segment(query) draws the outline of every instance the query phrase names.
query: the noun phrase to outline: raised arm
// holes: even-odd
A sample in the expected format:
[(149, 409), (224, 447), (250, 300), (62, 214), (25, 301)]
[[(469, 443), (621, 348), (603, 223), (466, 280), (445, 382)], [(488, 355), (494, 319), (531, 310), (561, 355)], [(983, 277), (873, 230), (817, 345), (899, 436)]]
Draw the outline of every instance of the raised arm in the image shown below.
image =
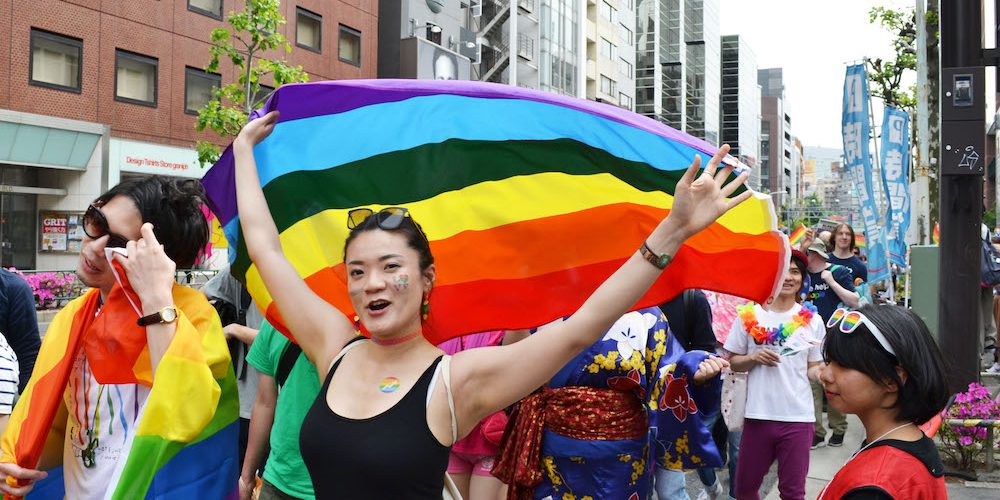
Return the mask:
[(262, 191), (252, 148), (270, 134), (278, 118), (278, 112), (272, 112), (247, 124), (233, 143), (237, 197), (240, 222), (249, 255), (288, 327), (310, 361), (318, 368), (320, 377), (324, 378), (331, 360), (354, 334), (353, 327), (346, 317), (312, 291), (283, 254), (277, 229)]
[[(661, 270), (644, 259), (637, 251), (610, 277), (606, 280), (570, 318), (524, 340), (508, 346), (466, 351), (455, 355), (452, 380), (457, 394), (459, 420), (461, 427), (514, 402), (545, 383), (563, 366), (584, 349), (599, 339), (616, 320), (636, 303), (660, 275)], [(733, 169), (729, 166), (716, 170), (730, 148), (724, 145), (707, 165), (704, 172), (699, 176), (700, 158), (696, 158), (677, 185), (670, 213), (656, 228), (646, 241), (650, 249), (657, 254), (674, 255), (685, 240), (708, 226), (724, 213), (751, 196), (749, 190), (730, 200), (726, 199), (746, 180), (747, 174), (743, 174), (728, 184), (724, 184)]]
[(849, 288), (844, 285), (840, 284), (831, 271), (828, 269), (821, 272), (821, 277), (830, 287), (842, 302), (850, 308), (854, 309), (859, 307), (860, 303), (860, 299), (853, 286), (848, 279), (848, 284)]

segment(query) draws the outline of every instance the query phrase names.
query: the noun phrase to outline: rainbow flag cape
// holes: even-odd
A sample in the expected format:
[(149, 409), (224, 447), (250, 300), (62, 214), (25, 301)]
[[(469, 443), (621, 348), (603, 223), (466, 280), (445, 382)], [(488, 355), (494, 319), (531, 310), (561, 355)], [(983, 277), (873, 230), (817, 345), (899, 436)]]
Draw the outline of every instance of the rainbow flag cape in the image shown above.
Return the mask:
[[(226, 498), (236, 494), (238, 421), (238, 395), (227, 346), (216, 311), (198, 291), (177, 285), (173, 290), (175, 304), (179, 311), (176, 333), (153, 378), (144, 328), (136, 326), (136, 315), (121, 286), (116, 285), (98, 314), (99, 290), (93, 289), (68, 304), (53, 320), (43, 340), (32, 377), (13, 412), (2, 438), (2, 460), (35, 469), (46, 450), (46, 459), (60, 463), (67, 416), (64, 394), (79, 349), (83, 349), (99, 383), (138, 383), (151, 387), (147, 400), (138, 408), (138, 425), (129, 430), (126, 442), (127, 457), (119, 460), (106, 498), (119, 499), (162, 498)], [(60, 467), (37, 485), (28, 498), (64, 498)], [(54, 457), (45, 446), (47, 440), (56, 446)]]
[[(434, 344), (464, 333), (511, 328), (531, 328), (573, 313), (600, 284), (628, 259), (671, 208), (673, 188), (697, 153), (707, 162), (717, 148), (654, 121), (609, 105), (504, 85), (462, 81), (352, 80), (280, 86), (256, 116), (276, 109), (282, 114), (271, 135), (255, 148), (259, 176), (287, 258), (316, 293), (351, 317), (353, 313), (346, 288), (343, 255), (348, 210), (359, 207), (405, 206), (426, 231), (438, 270), (425, 334)], [(636, 308), (662, 303), (686, 288), (700, 288), (733, 294), (763, 302), (775, 293), (788, 259), (787, 238), (779, 231), (769, 195), (756, 195), (689, 240)], [(203, 179), (210, 201), (230, 243), (233, 275), (242, 279), (272, 325), (284, 329), (280, 315), (247, 254), (239, 227), (230, 147)]]
[(790, 245), (794, 247), (800, 243), (807, 233), (807, 229), (805, 225), (800, 223), (800, 224), (788, 237)]

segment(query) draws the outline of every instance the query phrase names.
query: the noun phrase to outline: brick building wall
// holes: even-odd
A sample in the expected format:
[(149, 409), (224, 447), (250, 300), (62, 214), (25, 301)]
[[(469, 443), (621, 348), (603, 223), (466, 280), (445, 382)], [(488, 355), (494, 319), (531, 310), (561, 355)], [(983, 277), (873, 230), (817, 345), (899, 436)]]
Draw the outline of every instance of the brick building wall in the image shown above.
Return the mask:
[[(186, 67), (203, 68), (209, 61), (210, 33), (213, 28), (226, 26), (224, 21), (188, 10), (188, 0), (0, 0), (0, 108), (111, 125), (111, 136), (191, 148), (196, 140), (220, 141), (212, 132), (197, 133), (194, 129), (196, 117), (184, 111)], [(375, 78), (377, 45), (377, 0), (289, 0), (280, 6), (287, 23), (280, 29), (294, 49), (284, 56), (290, 64), (303, 66), (312, 80)], [(80, 93), (29, 84), (30, 34), (33, 28), (83, 40)], [(116, 48), (158, 59), (156, 107), (115, 100), (115, 66)], [(296, 5), (322, 15), (322, 47), (319, 53), (295, 47)], [(338, 59), (338, 27), (341, 23), (361, 33), (361, 63), (358, 67)], [(236, 75), (231, 63), (224, 61), (220, 68), (223, 84), (235, 81)], [(223, 0), (223, 14), (244, 8), (243, 1)]]

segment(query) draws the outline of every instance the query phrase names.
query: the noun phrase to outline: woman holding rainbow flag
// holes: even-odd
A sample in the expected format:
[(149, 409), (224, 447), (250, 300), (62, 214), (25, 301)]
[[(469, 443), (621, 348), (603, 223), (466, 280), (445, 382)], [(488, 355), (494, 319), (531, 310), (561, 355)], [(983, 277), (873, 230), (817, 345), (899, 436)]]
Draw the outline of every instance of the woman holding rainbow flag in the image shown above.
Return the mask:
[[(733, 166), (718, 167), (730, 148), (722, 146), (699, 176), (700, 159), (696, 158), (676, 185), (672, 208), (644, 243), (569, 319), (513, 345), (463, 351), (448, 359), (420, 333), (437, 273), (425, 233), (404, 208), (394, 207), (375, 212), (367, 209), (351, 210), (348, 223), (351, 229), (344, 248), (349, 297), (359, 323), (372, 335), (369, 341), (356, 336), (356, 325), (309, 288), (283, 253), (274, 220), (268, 210), (255, 164), (254, 146), (270, 134), (279, 116), (274, 111), (246, 125), (234, 144), (236, 192), (242, 231), (251, 258), (293, 336), (317, 368), (325, 385), (305, 419), (301, 435), (301, 451), (319, 498), (441, 498), (449, 446), (486, 416), (513, 403), (549, 381), (557, 370), (594, 342), (646, 292), (683, 243), (752, 194), (746, 191), (727, 200), (747, 178), (747, 172), (726, 183)], [(698, 384), (716, 375), (728, 363), (715, 357), (702, 361), (692, 382)]]

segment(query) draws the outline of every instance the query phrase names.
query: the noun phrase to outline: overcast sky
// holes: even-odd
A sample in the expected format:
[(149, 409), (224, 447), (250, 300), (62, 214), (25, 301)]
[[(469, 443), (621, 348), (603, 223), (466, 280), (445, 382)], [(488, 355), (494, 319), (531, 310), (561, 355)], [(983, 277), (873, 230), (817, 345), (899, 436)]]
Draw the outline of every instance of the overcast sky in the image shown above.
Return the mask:
[(721, 0), (721, 35), (738, 34), (745, 38), (755, 54), (759, 68), (782, 67), (787, 103), (792, 121), (792, 132), (807, 146), (842, 147), (840, 130), (843, 87), (846, 63), (859, 60), (866, 56), (873, 58), (892, 56), (891, 36), (879, 27), (868, 23), (868, 12), (872, 5), (905, 6), (914, 5), (914, 1), (884, 0), (878, 1), (848, 0)]

